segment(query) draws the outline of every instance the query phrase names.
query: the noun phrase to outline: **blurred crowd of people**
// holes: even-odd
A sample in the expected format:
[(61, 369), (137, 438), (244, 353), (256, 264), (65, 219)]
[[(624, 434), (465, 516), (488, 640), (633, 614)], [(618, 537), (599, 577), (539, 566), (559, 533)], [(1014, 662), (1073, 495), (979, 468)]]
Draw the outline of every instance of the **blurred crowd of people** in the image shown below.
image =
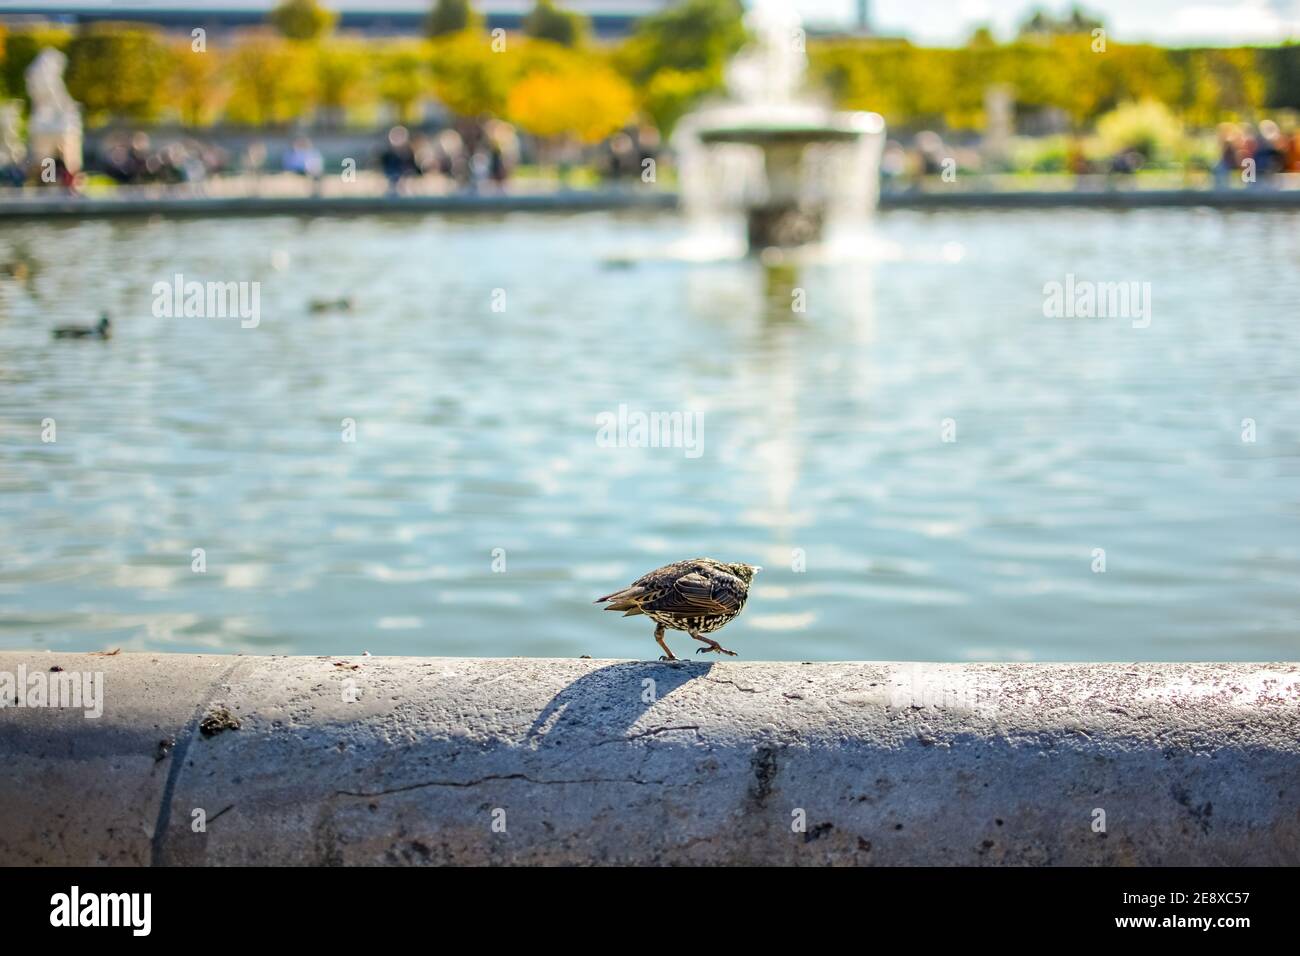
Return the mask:
[(171, 141), (160, 147), (155, 147), (147, 133), (135, 132), (107, 137), (97, 152), (87, 157), (86, 172), (103, 174), (119, 185), (197, 183), (229, 169), (229, 155), (219, 147), (190, 138)]
[(467, 122), (448, 127), (432, 134), (412, 134), (403, 126), (393, 126), (377, 155), (378, 165), (387, 181), (390, 193), (396, 194), (402, 191), (404, 181), (412, 177), (441, 176), (462, 190), (476, 192), (488, 188), (503, 190), (520, 159), (519, 138), (513, 126), (501, 120), (489, 119), (482, 122)]
[(1226, 188), (1235, 176), (1249, 182), (1268, 184), (1280, 173), (1300, 173), (1300, 129), (1293, 130), (1289, 135), (1283, 133), (1277, 123), (1272, 120), (1262, 120), (1256, 129), (1249, 124), (1221, 123), (1218, 128), (1219, 160), (1214, 169), (1215, 187)]
[[(199, 185), (217, 176), (282, 172), (313, 180), (318, 190), (326, 172), (357, 173), (358, 166), (381, 174), (392, 196), (411, 191), (414, 180), (442, 181), (434, 187), (465, 192), (504, 191), (525, 155), (539, 148), (504, 120), (485, 118), (427, 131), (393, 125), (372, 149), (360, 148), (357, 160), (333, 156), (328, 160), (310, 138), (302, 134), (278, 151), (260, 139), (227, 148), (187, 136), (165, 139), (159, 146), (143, 131), (111, 133), (87, 151), (84, 168), (71, 171), (59, 156), (40, 164), (14, 150), (0, 151), (0, 188), (50, 184), (76, 195), (88, 175), (104, 177), (122, 186)], [(1300, 173), (1300, 128), (1285, 133), (1278, 123), (1267, 119), (1255, 124), (1221, 123), (1217, 129), (1217, 160), (1212, 164), (1202, 159), (1197, 168), (1212, 171), (1215, 188), (1273, 184), (1280, 173)], [(932, 130), (917, 131), (909, 143), (893, 137), (887, 141), (881, 163), (882, 186), (887, 189), (917, 187), (922, 179), (990, 168), (982, 143), (952, 144)], [(607, 182), (654, 180), (652, 169), (663, 148), (657, 130), (647, 126), (626, 128), (591, 148), (571, 144), (547, 154), (558, 166), (563, 180), (573, 168), (586, 167)], [(1085, 155), (1083, 139), (1072, 136), (1056, 169), (1077, 176), (1129, 177), (1151, 163), (1141, 149), (1123, 149), (1106, 158)]]
[[(1300, 126), (1286, 133), (1277, 122), (1265, 118), (1256, 125), (1244, 123), (1221, 123), (1217, 129), (1217, 146), (1212, 161), (1207, 151), (1184, 161), (1193, 170), (1212, 173), (1215, 188), (1276, 185), (1279, 174), (1300, 174)], [(908, 141), (892, 137), (886, 142), (880, 167), (883, 188), (919, 188), (923, 179), (934, 177), (954, 179), (956, 172), (978, 172), (1002, 168), (996, 158), (991, 161), (984, 142), (976, 140), (964, 146), (947, 142), (936, 132), (922, 129)], [(1063, 172), (1078, 177), (1127, 178), (1162, 161), (1141, 147), (1122, 148), (1103, 156), (1086, 152), (1084, 136), (1071, 135), (1054, 164), (1033, 170), (1041, 172)], [(1163, 168), (1179, 168), (1165, 157)]]
[[(600, 148), (595, 160), (596, 167), (601, 176), (609, 181), (637, 180), (646, 181), (648, 172), (653, 171), (653, 164), (658, 161), (661, 150), (661, 140), (658, 130), (652, 126), (644, 125), (619, 132), (605, 141)], [(655, 181), (652, 174), (648, 181)]]
[[(441, 129), (425, 130), (394, 126), (370, 149), (335, 133), (329, 157), (308, 135), (299, 135), (278, 148), (270, 138), (239, 142), (225, 139), (222, 145), (184, 135), (172, 137), (140, 131), (115, 131), (87, 144), (83, 163), (71, 171), (59, 156), (54, 158), (53, 170), (25, 156), (20, 144), (8, 153), (0, 150), (0, 187), (56, 186), (71, 194), (80, 193), (88, 177), (100, 177), (122, 186), (198, 186), (218, 177), (282, 172), (312, 180), (318, 191), (327, 172), (347, 178), (365, 169), (381, 174), (391, 195), (412, 191), (414, 181), (442, 181), (434, 187), (465, 192), (505, 191), (522, 160), (546, 146), (520, 136), (510, 123), (494, 118), (458, 121)], [(557, 165), (563, 179), (574, 169), (587, 168), (606, 181), (654, 180), (653, 169), (662, 149), (658, 131), (649, 126), (631, 126), (596, 145), (552, 144), (541, 154)], [(331, 155), (345, 151), (358, 154), (354, 157)]]

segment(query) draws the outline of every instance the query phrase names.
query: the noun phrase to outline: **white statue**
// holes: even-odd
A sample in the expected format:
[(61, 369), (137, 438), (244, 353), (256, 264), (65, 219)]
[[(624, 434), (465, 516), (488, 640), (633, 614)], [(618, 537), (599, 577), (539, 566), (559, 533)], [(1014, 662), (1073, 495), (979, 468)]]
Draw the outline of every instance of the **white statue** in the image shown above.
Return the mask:
[(71, 172), (80, 171), (82, 163), (82, 121), (79, 107), (69, 94), (63, 80), (63, 73), (66, 66), (66, 56), (58, 50), (46, 48), (31, 62), (25, 73), (26, 85), (32, 106), (28, 128), (32, 163), (40, 164), (46, 158), (60, 157)]
[(11, 100), (9, 101), (0, 101), (0, 170), (10, 167), (21, 167), (25, 161), (26, 149), (20, 132), (22, 112), (22, 100)]

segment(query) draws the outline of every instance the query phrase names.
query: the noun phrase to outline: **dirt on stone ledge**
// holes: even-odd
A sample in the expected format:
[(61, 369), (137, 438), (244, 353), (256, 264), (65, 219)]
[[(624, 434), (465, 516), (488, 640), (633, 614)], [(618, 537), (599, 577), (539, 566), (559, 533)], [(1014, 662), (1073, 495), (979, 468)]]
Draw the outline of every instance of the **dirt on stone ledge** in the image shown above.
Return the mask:
[(206, 737), (211, 737), (228, 730), (240, 729), (241, 723), (226, 707), (215, 707), (204, 717), (199, 726), (200, 732)]

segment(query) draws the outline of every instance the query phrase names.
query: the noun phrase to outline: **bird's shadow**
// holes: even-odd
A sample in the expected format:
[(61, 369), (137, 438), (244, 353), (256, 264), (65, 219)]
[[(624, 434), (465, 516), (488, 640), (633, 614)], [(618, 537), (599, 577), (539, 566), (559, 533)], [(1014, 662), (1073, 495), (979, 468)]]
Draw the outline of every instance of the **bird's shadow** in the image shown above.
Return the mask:
[(566, 686), (550, 700), (535, 719), (526, 736), (526, 742), (533, 747), (565, 746), (585, 738), (622, 736), (660, 700), (688, 682), (706, 676), (714, 665), (713, 661), (640, 662), (625, 661), (599, 668), (584, 675)]

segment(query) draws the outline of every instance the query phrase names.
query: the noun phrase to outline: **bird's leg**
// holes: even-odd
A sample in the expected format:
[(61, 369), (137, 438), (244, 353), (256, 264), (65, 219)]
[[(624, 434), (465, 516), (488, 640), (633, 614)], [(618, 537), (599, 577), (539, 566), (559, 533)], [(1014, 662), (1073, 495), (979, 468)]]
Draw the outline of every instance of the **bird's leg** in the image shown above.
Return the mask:
[(698, 649), (696, 653), (716, 652), (730, 656), (737, 656), (735, 652), (724, 648), (714, 640), (692, 633), (689, 636), (710, 646)]
[(654, 634), (655, 639), (664, 651), (665, 655), (661, 660), (673, 661), (677, 660), (665, 642), (665, 628), (663, 624), (658, 624)]

